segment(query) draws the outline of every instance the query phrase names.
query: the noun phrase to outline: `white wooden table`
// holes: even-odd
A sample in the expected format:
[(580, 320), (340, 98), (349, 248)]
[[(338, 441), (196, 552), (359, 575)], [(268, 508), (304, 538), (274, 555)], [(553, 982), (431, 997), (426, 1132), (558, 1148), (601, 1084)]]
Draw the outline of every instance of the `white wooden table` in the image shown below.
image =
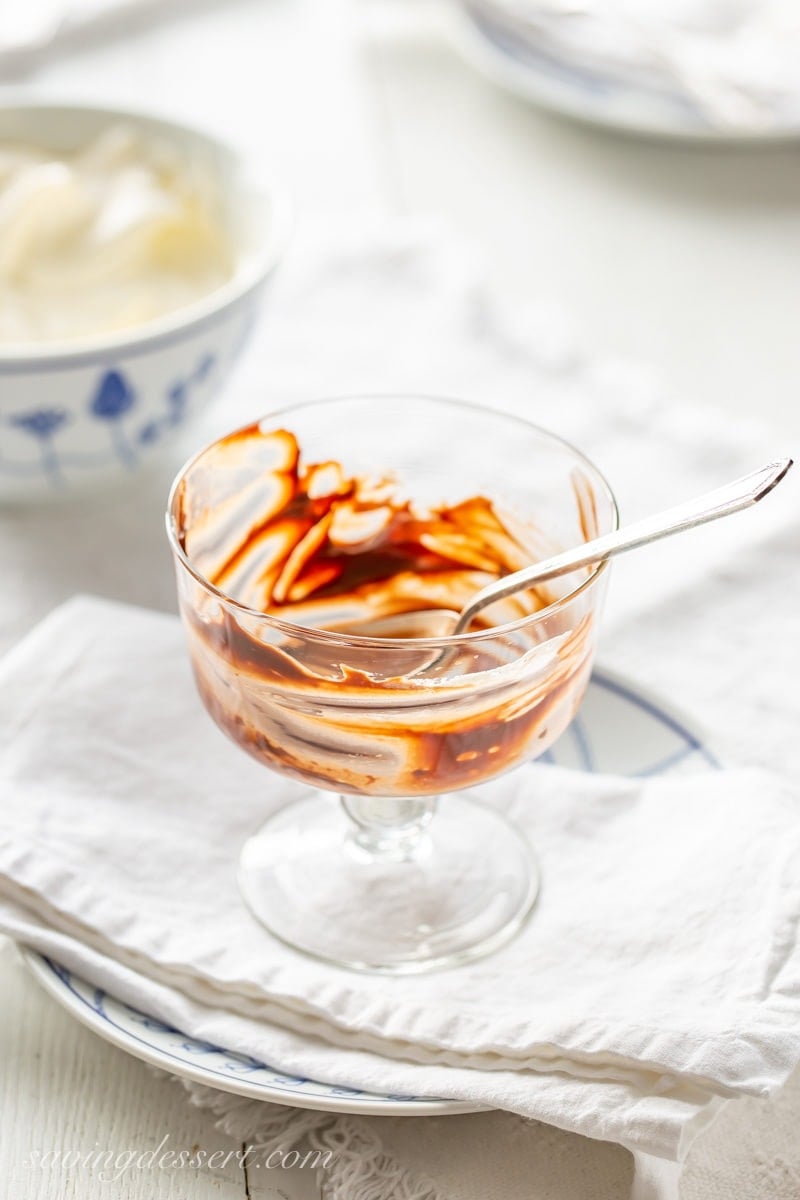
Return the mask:
[[(174, 17), (120, 39), (91, 44), (45, 63), (13, 92), (50, 98), (95, 99), (157, 108), (235, 137), (257, 158), (280, 158), (295, 186), (300, 220), (380, 205), (389, 211), (437, 213), (482, 246), (497, 284), (527, 298), (561, 302), (576, 320), (585, 344), (599, 351), (648, 362), (677, 396), (718, 406), (732, 416), (755, 409), (791, 433), (800, 433), (800, 407), (794, 402), (800, 371), (800, 147), (722, 152), (647, 144), (583, 129), (530, 110), (463, 67), (443, 37), (438, 9), (422, 0), (200, 0), (180, 6)], [(36, 1150), (153, 1149), (166, 1133), (178, 1147), (231, 1148), (206, 1113), (188, 1107), (181, 1089), (77, 1026), (37, 989), (6, 945), (0, 953), (0, 1192), (17, 1200), (64, 1197), (308, 1197), (308, 1178), (247, 1178), (242, 1170), (186, 1172), (128, 1171), (112, 1186), (78, 1166), (58, 1173), (29, 1165)], [(505, 1178), (481, 1178), (481, 1145), (509, 1135), (492, 1115), (405, 1124), (389, 1140), (434, 1170), (448, 1196), (508, 1200), (545, 1196), (558, 1200), (621, 1200), (631, 1177), (627, 1154), (613, 1147), (599, 1147), (588, 1161), (580, 1140), (554, 1132), (534, 1147), (509, 1141)], [(719, 1151), (713, 1171), (701, 1162), (686, 1174), (685, 1200), (745, 1200), (768, 1193), (774, 1200), (800, 1196), (792, 1096), (767, 1111), (743, 1104), (735, 1158)], [(27, 629), (37, 611), (3, 612), (3, 647)], [(50, 608), (74, 588), (68, 573), (46, 599)]]

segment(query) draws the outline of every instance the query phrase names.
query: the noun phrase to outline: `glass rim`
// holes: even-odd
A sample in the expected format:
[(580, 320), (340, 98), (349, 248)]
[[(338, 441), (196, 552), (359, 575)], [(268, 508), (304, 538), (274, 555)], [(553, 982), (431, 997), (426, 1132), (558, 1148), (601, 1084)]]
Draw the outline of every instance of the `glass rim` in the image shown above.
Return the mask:
[(511, 421), (550, 440), (569, 452), (598, 478), (613, 512), (610, 533), (619, 529), (619, 510), (615, 495), (605, 476), (590, 458), (566, 439), (538, 424), (501, 409), (490, 408), (483, 404), (435, 394), (398, 392), (365, 392), (325, 397), (294, 403), (272, 411), (211, 440), (192, 455), (179, 470), (170, 488), (165, 516), (167, 537), (175, 559), (205, 590), (227, 606), (250, 617), (267, 622), (270, 626), (287, 635), (356, 648), (391, 649), (396, 653), (399, 641), (412, 648), (423, 649), (450, 648), (468, 643), (475, 643), (514, 633), (550, 616), (564, 608), (596, 582), (608, 566), (608, 559), (603, 559), (592, 568), (588, 577), (564, 596), (541, 609), (504, 624), (458, 634), (429, 637), (394, 638), (344, 633), (290, 621), (245, 605), (218, 588), (193, 565), (180, 542), (175, 519), (175, 504), (179, 487), (191, 469), (219, 442), (256, 425), (260, 428), (290, 413), (346, 401), (428, 400)]

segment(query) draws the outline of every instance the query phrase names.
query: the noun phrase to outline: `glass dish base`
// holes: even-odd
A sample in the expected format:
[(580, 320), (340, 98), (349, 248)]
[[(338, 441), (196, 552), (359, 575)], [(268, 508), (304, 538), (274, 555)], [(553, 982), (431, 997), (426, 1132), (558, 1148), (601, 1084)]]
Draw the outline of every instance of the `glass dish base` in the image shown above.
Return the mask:
[[(460, 964), (495, 950), (517, 932), (532, 910), (539, 888), (539, 869), (527, 840), (501, 813), (462, 794), (446, 795), (437, 802), (344, 797), (344, 806), (330, 793), (314, 792), (280, 809), (243, 847), (239, 867), (239, 887), (251, 912), (271, 933), (289, 945), (315, 957), (347, 968), (390, 974), (415, 973)], [(406, 804), (414, 819), (404, 825), (387, 822)], [(373, 815), (388, 836), (374, 837)], [(361, 827), (353, 811), (368, 818)]]

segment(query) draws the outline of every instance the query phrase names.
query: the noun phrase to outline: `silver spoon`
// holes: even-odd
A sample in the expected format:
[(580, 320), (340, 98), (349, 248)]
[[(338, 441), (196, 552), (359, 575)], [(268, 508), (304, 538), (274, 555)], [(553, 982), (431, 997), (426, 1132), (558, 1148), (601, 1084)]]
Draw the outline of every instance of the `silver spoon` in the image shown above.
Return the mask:
[[(475, 616), (488, 605), (542, 582), (608, 559), (618, 554), (747, 508), (761, 500), (780, 482), (792, 465), (792, 458), (786, 458), (766, 465), (730, 483), (682, 504), (590, 541), (501, 578), (480, 590), (459, 614), (436, 611), (435, 615), (441, 627), (437, 629), (435, 636), (457, 636), (467, 631)], [(425, 668), (426, 673), (446, 655), (446, 650)], [(417, 621), (422, 614), (405, 614)]]

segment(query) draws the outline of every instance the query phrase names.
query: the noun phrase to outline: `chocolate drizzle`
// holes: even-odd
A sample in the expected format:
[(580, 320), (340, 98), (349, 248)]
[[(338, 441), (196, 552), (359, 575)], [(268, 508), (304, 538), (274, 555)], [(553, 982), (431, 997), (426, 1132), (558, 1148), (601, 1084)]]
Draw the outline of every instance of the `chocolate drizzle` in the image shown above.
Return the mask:
[[(342, 466), (334, 462), (303, 465), (295, 437), (283, 429), (264, 434), (256, 424), (217, 443), (211, 452), (220, 465), (252, 448), (264, 464), (264, 474), (241, 490), (201, 509), (188, 496), (201, 490), (192, 476), (186, 478), (179, 500), (180, 535), (187, 556), (214, 586), (247, 607), (310, 626), (341, 628), (341, 621), (366, 621), (411, 611), (460, 608), (481, 586), (529, 563), (534, 556), (519, 522), (501, 515), (490, 500), (479, 496), (448, 506), (424, 509), (401, 497), (399, 484), (390, 477), (366, 478), (346, 475)], [(509, 602), (504, 620), (526, 615), (552, 600), (542, 589)]]
[[(594, 643), (593, 600), (580, 598), (515, 631), (464, 639), (439, 676), (421, 670), (436, 654), (405, 636), (370, 642), (350, 636), (387, 628), (387, 621), (404, 613), (456, 610), (483, 585), (531, 561), (531, 529), (481, 496), (427, 509), (402, 496), (400, 482), (387, 476), (368, 478), (350, 476), (338, 462), (303, 463), (295, 437), (286, 430), (266, 431), (256, 424), (213, 445), (183, 477), (174, 506), (181, 544), (192, 567), (235, 604), (226, 603), (187, 572), (179, 572), (182, 609), (188, 628), (194, 669), (202, 699), (217, 723), (248, 752), (292, 778), (340, 791), (381, 795), (433, 794), (486, 780), (546, 748), (571, 720), (587, 682)], [(539, 612), (554, 599), (544, 590), (522, 593), (487, 610), (491, 621), (504, 624)], [(413, 635), (436, 632), (424, 623)], [(275, 625), (274, 616), (295, 627)]]

